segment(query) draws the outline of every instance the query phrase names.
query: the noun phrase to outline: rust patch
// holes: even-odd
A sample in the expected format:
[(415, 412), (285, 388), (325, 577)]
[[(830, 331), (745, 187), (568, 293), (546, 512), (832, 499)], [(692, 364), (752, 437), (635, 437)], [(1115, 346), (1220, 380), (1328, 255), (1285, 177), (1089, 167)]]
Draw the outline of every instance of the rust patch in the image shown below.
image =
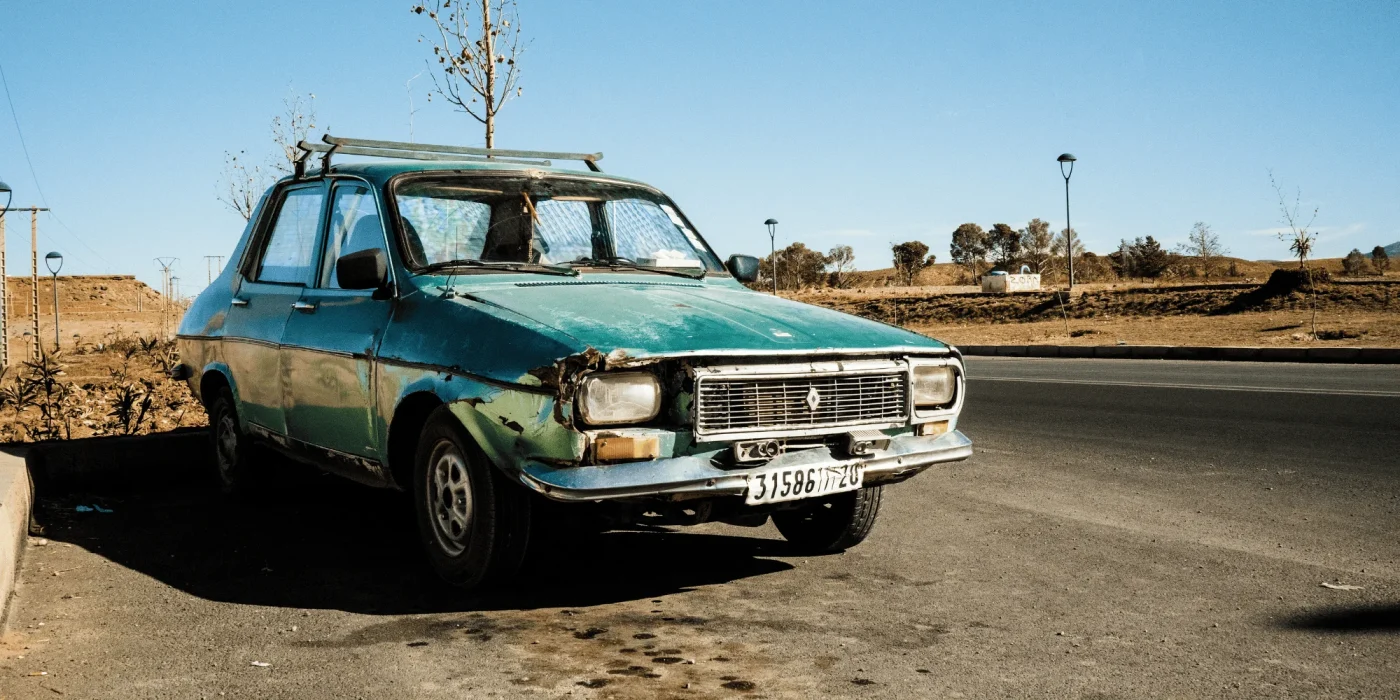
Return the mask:
[[(540, 380), (542, 387), (553, 389), (563, 398), (570, 385), (576, 383), (577, 375), (584, 371), (602, 368), (605, 355), (593, 347), (588, 347), (583, 352), (563, 357), (551, 364), (529, 370), (528, 374)], [(572, 394), (568, 393), (568, 398), (572, 398)]]
[(571, 405), (578, 387), (580, 375), (587, 371), (602, 368), (606, 356), (595, 348), (589, 347), (582, 352), (564, 357), (551, 364), (529, 370), (527, 374), (539, 380), (542, 388), (553, 391), (557, 399), (554, 408), (556, 421), (568, 428), (572, 428), (572, 422), (565, 416), (564, 406)]

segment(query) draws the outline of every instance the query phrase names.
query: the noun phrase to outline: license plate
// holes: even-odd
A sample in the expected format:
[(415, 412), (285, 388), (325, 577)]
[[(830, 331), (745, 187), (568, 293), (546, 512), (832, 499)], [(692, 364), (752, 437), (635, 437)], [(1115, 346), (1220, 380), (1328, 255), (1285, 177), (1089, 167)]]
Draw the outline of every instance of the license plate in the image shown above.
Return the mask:
[(843, 465), (841, 466), (807, 467), (798, 466), (778, 468), (749, 475), (746, 505), (759, 505), (821, 496), (840, 492), (856, 490), (863, 486), (863, 468), (858, 465)]

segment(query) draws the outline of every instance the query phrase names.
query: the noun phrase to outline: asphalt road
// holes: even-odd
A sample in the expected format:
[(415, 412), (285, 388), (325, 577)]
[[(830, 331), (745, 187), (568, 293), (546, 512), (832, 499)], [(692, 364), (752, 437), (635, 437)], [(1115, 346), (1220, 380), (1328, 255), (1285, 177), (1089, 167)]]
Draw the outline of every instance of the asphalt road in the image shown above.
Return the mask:
[[(979, 446), (974, 458), (890, 488), (873, 538), (842, 556), (790, 557), (774, 530), (710, 526), (672, 532), (621, 532), (549, 551), (515, 590), (468, 600), (434, 586), (413, 555), (399, 500), (324, 477), (288, 476), (250, 504), (227, 504), (199, 484), (48, 498), (41, 505), (50, 541), (27, 550), (17, 608), (0, 649), (0, 698), (92, 697), (427, 698), (447, 697), (702, 698), (727, 697), (1394, 697), (1400, 693), (1400, 555), (1400, 367), (974, 358), (963, 429)], [(75, 505), (95, 503), (113, 513), (74, 513)]]

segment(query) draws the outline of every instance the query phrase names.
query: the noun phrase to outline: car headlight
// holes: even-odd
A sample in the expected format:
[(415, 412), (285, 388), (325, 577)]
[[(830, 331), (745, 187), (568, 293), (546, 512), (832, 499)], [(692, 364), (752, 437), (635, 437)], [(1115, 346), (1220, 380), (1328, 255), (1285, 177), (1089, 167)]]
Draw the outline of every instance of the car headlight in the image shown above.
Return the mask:
[(578, 405), (583, 421), (591, 425), (604, 425), (646, 422), (656, 417), (660, 409), (660, 385), (655, 376), (646, 372), (593, 373), (583, 380), (578, 396)]
[(930, 408), (945, 405), (953, 400), (956, 388), (956, 375), (953, 367), (948, 365), (916, 365), (913, 369), (913, 395), (915, 408)]

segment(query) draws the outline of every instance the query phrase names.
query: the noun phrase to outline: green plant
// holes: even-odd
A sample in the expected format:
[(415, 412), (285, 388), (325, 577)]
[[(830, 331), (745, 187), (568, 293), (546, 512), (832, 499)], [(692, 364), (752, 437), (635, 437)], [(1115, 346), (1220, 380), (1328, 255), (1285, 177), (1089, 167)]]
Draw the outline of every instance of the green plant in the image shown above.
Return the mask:
[(112, 411), (108, 415), (115, 420), (115, 425), (123, 434), (130, 435), (137, 431), (149, 413), (153, 403), (152, 396), (153, 385), (147, 381), (138, 382), (125, 382), (117, 387)]
[(71, 437), (71, 427), (65, 407), (67, 401), (73, 392), (73, 385), (60, 379), (65, 373), (64, 368), (60, 361), (61, 351), (56, 351), (51, 354), (44, 351), (41, 346), (40, 357), (37, 361), (27, 361), (23, 364), (29, 369), (30, 375), (27, 381), (32, 384), (35, 399), (32, 404), (39, 409), (43, 423), (42, 435), (49, 438), (58, 438), (66, 435)]

